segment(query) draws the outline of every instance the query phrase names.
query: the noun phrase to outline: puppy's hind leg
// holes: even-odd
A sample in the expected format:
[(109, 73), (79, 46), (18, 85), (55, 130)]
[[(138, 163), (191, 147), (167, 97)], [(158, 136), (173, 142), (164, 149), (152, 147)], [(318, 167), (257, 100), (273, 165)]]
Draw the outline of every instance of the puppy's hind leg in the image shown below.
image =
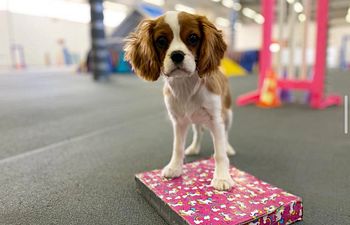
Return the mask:
[(229, 156), (232, 156), (236, 154), (236, 152), (232, 146), (230, 145), (229, 140), (229, 132), (232, 126), (233, 118), (233, 113), (231, 109), (227, 109), (229, 110), (226, 110), (225, 123), (225, 133), (227, 142), (226, 147), (226, 151)]
[(200, 150), (200, 147), (203, 134), (203, 128), (201, 125), (197, 124), (193, 124), (192, 126), (193, 130), (193, 139), (191, 145), (188, 146), (185, 151), (185, 155), (195, 155), (199, 154)]

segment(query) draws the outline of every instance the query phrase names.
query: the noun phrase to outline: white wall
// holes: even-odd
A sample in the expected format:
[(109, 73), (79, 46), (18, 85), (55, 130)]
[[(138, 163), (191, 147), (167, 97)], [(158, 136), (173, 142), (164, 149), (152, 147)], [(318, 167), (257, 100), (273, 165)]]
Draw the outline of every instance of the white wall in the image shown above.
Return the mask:
[(262, 44), (262, 28), (260, 25), (254, 24), (247, 24), (249, 25), (244, 25), (237, 28), (235, 35), (235, 47), (237, 51), (243, 51), (247, 50), (260, 49), (260, 48)]
[(12, 38), (13, 43), (23, 46), (24, 50), (26, 64), (29, 66), (41, 66), (45, 65), (45, 54), (48, 54), (53, 64), (57, 64), (61, 56), (62, 59), (62, 52), (57, 42), (60, 39), (64, 39), (67, 47), (71, 53), (75, 53), (82, 57), (85, 55), (90, 45), (89, 32), (89, 25), (87, 24), (58, 20), (42, 17), (30, 16), (18, 14), (9, 14), (5, 12), (0, 12), (0, 24), (1, 42), (0, 55), (1, 56), (0, 66), (9, 65), (10, 44), (9, 41), (9, 26), (12, 30)]
[[(4, 68), (11, 67), (12, 63), (10, 49), (11, 44), (17, 44), (23, 46), (24, 50), (26, 64), (29, 66), (45, 66), (45, 54), (48, 54), (53, 65), (57, 65), (58, 61), (62, 61), (62, 52), (60, 47), (57, 42), (60, 39), (64, 39), (67, 47), (71, 53), (77, 54), (80, 58), (84, 58), (90, 46), (90, 31), (89, 24), (84, 23), (72, 22), (44, 17), (32, 16), (9, 13), (4, 11), (0, 11), (0, 68)], [(106, 29), (107, 33), (111, 32), (112, 28), (108, 27)], [(12, 29), (12, 35), (10, 35), (9, 28)]]
[(0, 11), (0, 68), (2, 67), (6, 67), (11, 64), (9, 44), (9, 39), (8, 28), (7, 24), (8, 24), (6, 13), (7, 12)]
[[(341, 41), (344, 35), (349, 35), (350, 37), (350, 23), (349, 25), (339, 26), (331, 28), (329, 34), (329, 45), (332, 46), (337, 49), (337, 55), (335, 56), (338, 63), (339, 61), (339, 50), (341, 46)], [(350, 63), (350, 41), (348, 41), (347, 46), (347, 52), (346, 58), (348, 63)]]

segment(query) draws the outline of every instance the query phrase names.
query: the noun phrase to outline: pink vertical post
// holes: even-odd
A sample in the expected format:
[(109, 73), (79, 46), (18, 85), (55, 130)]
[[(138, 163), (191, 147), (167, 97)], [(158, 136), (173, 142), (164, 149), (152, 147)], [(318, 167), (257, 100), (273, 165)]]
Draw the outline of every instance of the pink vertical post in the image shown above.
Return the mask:
[(318, 0), (317, 3), (317, 31), (316, 56), (314, 68), (314, 74), (311, 89), (311, 98), (310, 105), (312, 108), (321, 109), (331, 106), (336, 105), (340, 105), (342, 101), (340, 95), (331, 95), (325, 96), (324, 94), (325, 70), (327, 62), (326, 63), (327, 43), (327, 39), (328, 17), (328, 0)]
[(271, 69), (271, 54), (270, 47), (272, 40), (272, 29), (274, 18), (274, 8), (275, 4), (274, 0), (263, 0), (262, 3), (262, 14), (264, 17), (263, 29), (262, 48), (260, 54), (260, 71), (258, 85), (259, 92), (261, 88), (265, 77), (268, 70)]
[(260, 57), (259, 61), (260, 67), (258, 81), (258, 89), (248, 93), (242, 95), (237, 98), (236, 103), (239, 106), (243, 106), (248, 104), (252, 104), (258, 102), (260, 94), (260, 90), (262, 86), (266, 73), (271, 66), (271, 56), (270, 47), (272, 35), (272, 27), (274, 16), (274, 10), (275, 0), (262, 0), (262, 14), (264, 17), (264, 23), (262, 27), (262, 47), (260, 53)]
[(316, 57), (314, 66), (314, 70), (313, 83), (311, 93), (311, 107), (315, 108), (319, 108), (321, 103), (323, 99), (324, 84), (325, 78), (326, 56), (327, 46), (327, 38), (328, 16), (328, 0), (317, 0), (317, 8), (316, 15), (317, 19), (316, 50)]

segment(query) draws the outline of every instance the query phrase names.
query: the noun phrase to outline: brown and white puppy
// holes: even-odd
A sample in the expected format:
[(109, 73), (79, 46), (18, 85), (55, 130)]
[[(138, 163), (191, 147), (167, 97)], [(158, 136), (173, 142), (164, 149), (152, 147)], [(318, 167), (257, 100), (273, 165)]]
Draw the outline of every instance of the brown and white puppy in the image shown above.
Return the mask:
[[(218, 190), (228, 190), (235, 184), (229, 173), (229, 160), (226, 153), (232, 155), (236, 153), (228, 141), (228, 133), (232, 122), (231, 99), (227, 78), (219, 71), (219, 65), (227, 46), (223, 40), (222, 34), (206, 17), (180, 12), (171, 11), (154, 20), (143, 20), (136, 29), (126, 40), (125, 51), (125, 57), (131, 64), (137, 75), (146, 80), (151, 81), (157, 80), (160, 76), (164, 77), (165, 84), (163, 92), (166, 106), (173, 125), (174, 139), (172, 156), (170, 161), (161, 172), (164, 177), (179, 177), (182, 173), (184, 155), (198, 154), (200, 150), (200, 143), (203, 133), (203, 126), (211, 130), (215, 151), (214, 155), (215, 163), (215, 170), (211, 185)], [(194, 132), (192, 144), (185, 150), (185, 141), (188, 128), (192, 123)]]

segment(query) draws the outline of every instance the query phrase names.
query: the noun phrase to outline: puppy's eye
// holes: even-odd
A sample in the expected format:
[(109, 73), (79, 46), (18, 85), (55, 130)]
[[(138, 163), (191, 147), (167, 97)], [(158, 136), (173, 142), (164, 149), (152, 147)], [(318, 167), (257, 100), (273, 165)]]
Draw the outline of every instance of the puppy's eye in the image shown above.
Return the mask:
[(199, 42), (199, 38), (198, 35), (194, 34), (191, 34), (188, 38), (188, 43), (191, 45), (195, 45)]
[(165, 36), (161, 36), (157, 38), (156, 43), (157, 47), (161, 48), (165, 48), (168, 44), (168, 41), (166, 37)]

